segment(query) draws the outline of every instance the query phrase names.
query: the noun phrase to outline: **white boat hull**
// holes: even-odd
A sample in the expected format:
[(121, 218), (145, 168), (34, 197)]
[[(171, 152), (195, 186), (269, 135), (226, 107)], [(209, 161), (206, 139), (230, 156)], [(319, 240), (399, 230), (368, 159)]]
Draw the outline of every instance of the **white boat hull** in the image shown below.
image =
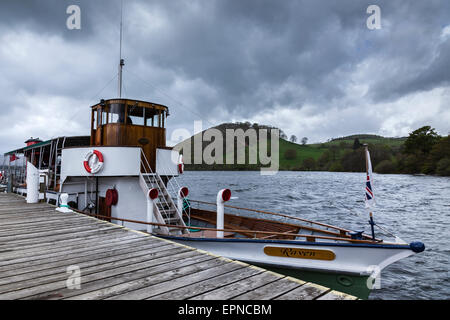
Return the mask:
[[(363, 244), (329, 243), (314, 243), (298, 241), (247, 239), (192, 238), (171, 236), (162, 236), (172, 241), (221, 256), (253, 264), (271, 267), (303, 270), (307, 271), (328, 272), (364, 276), (371, 275), (375, 271), (380, 271), (387, 266), (399, 260), (414, 254), (414, 252), (408, 244), (401, 245), (389, 244)], [(329, 256), (328, 260), (313, 258), (314, 254), (324, 252)], [(267, 254), (270, 250), (280, 255)], [(299, 252), (306, 256), (300, 257)]]

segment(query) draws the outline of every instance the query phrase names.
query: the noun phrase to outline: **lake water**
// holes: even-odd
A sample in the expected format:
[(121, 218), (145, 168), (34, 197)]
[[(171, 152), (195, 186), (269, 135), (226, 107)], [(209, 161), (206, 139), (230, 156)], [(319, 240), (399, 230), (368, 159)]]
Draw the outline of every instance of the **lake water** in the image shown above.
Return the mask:
[[(374, 212), (375, 221), (407, 242), (418, 240), (424, 242), (426, 247), (425, 252), (401, 260), (384, 269), (381, 274), (381, 289), (372, 291), (370, 299), (450, 299), (450, 246), (449, 242), (450, 228), (450, 178), (406, 175), (384, 175), (374, 174), (374, 190), (377, 203)], [(231, 189), (233, 195), (240, 198), (229, 201), (230, 205), (289, 214), (346, 228), (364, 230), (369, 233), (368, 215), (364, 207), (365, 173), (304, 172), (280, 172), (273, 176), (262, 176), (259, 172), (217, 171), (187, 172), (177, 180), (180, 184), (189, 186), (191, 199), (215, 202), (218, 190), (225, 188)], [(382, 232), (376, 227), (377, 232)]]

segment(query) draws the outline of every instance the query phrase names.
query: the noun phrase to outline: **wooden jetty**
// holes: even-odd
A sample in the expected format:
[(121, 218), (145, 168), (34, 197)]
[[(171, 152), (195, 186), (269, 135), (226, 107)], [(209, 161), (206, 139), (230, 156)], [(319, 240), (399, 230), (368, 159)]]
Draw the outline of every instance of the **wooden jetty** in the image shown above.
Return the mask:
[[(206, 252), (181, 245), (77, 213), (62, 213), (55, 211), (55, 207), (45, 203), (27, 204), (20, 195), (1, 193), (0, 198), (0, 300), (25, 299), (109, 299), (136, 300), (145, 299), (172, 300), (176, 299), (255, 300), (277, 299), (292, 300), (357, 299), (354, 297), (314, 284), (281, 275), (240, 262), (212, 255)], [(79, 286), (73, 286), (73, 280), (73, 275), (79, 275)]]

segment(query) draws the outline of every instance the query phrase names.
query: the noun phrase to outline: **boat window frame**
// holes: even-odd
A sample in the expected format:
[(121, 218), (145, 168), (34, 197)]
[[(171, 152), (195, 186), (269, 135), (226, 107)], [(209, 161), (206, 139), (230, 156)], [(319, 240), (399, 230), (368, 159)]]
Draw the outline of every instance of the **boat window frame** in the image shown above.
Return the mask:
[[(164, 109), (164, 106), (151, 103), (144, 103), (137, 101), (125, 100), (115, 100), (105, 101), (102, 103), (92, 107), (93, 111), (91, 120), (92, 126), (92, 130), (95, 131), (105, 125), (111, 124), (118, 125), (129, 125), (134, 126), (165, 129), (166, 121), (168, 114), (168, 109)], [(130, 123), (128, 117), (128, 110), (133, 107), (143, 108), (143, 114), (142, 116), (143, 120), (141, 124)], [(111, 116), (113, 114), (119, 115), (121, 113), (110, 112), (113, 105), (120, 105), (124, 106), (124, 122), (112, 121)]]

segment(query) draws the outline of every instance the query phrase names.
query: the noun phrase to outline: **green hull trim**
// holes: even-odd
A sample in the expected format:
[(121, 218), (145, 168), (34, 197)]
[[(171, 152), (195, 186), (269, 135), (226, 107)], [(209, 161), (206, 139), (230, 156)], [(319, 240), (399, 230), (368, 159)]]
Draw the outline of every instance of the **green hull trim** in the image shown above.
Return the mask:
[(343, 274), (328, 273), (322, 272), (305, 271), (290, 269), (260, 266), (268, 270), (298, 279), (303, 281), (310, 282), (324, 286), (340, 292), (349, 294), (357, 297), (360, 299), (368, 299), (371, 291), (367, 285), (368, 276), (358, 276)]

